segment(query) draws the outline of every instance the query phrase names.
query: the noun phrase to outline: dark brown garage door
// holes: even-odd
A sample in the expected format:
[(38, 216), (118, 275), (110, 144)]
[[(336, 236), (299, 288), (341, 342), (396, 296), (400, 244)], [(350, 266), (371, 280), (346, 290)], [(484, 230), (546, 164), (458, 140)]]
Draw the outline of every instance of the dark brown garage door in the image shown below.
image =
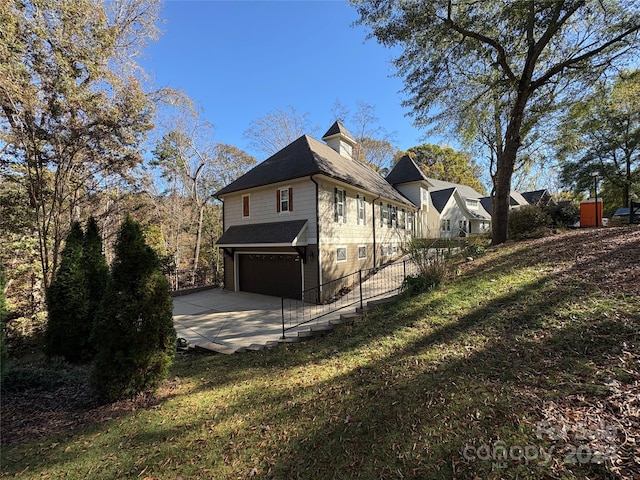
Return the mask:
[(301, 298), (302, 282), (301, 261), (297, 255), (261, 254), (239, 254), (238, 258), (239, 288), (242, 291), (267, 295), (292, 298)]

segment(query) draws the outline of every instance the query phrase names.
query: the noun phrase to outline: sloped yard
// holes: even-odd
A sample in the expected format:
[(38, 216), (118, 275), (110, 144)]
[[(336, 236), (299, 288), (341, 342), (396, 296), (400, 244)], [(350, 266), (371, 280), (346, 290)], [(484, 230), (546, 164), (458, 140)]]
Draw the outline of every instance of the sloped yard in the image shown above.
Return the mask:
[(640, 420), (640, 228), (615, 228), (565, 233), (528, 242), (506, 244), (473, 261), (457, 264), (458, 276), (438, 291), (403, 300), (336, 329), (326, 337), (261, 352), (230, 356), (179, 356), (170, 379), (158, 395), (107, 406), (95, 405), (78, 379), (37, 392), (5, 393), (2, 398), (2, 476), (26, 478), (145, 478), (149, 479), (238, 478), (533, 478), (639, 478)]

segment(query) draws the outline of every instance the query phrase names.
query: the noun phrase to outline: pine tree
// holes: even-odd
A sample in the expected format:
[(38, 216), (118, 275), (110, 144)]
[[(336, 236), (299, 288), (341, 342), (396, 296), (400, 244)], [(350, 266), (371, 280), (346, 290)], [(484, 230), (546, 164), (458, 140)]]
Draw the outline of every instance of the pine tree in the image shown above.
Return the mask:
[(157, 255), (145, 242), (139, 225), (128, 216), (121, 228), (115, 247), (115, 258), (112, 265), (110, 277), (96, 323), (93, 337), (97, 350), (91, 381), (98, 394), (111, 401), (132, 396), (140, 392), (157, 387), (167, 374), (175, 353), (176, 332), (173, 326), (171, 297), (168, 283), (161, 271)]
[(87, 322), (88, 302), (86, 279), (83, 263), (83, 248), (84, 236), (82, 228), (78, 222), (74, 222), (66, 239), (66, 243), (61, 255), (61, 262), (52, 282), (46, 292), (46, 298), (48, 314), (48, 321), (45, 333), (45, 352), (49, 357), (60, 356), (73, 363), (81, 363), (90, 359), (91, 343), (90, 339), (91, 325)]

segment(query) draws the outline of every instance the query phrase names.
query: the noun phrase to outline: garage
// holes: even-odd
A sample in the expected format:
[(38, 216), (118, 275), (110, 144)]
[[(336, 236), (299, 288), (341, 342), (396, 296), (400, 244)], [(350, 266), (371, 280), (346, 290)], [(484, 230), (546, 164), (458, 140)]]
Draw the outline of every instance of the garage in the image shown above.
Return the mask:
[(250, 254), (238, 254), (238, 282), (240, 291), (289, 298), (301, 298), (302, 286), (302, 262), (297, 254), (283, 254), (254, 253)]

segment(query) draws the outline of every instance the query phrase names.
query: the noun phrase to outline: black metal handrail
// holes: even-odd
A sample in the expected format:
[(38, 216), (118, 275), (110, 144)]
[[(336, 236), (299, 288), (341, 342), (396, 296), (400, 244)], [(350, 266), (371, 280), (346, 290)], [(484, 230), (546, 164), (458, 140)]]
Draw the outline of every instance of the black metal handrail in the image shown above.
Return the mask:
[(377, 267), (360, 270), (302, 292), (301, 298), (292, 298), (282, 297), (282, 338), (284, 339), (286, 332), (321, 318), (339, 310), (357, 305), (362, 309), (366, 300), (400, 290), (403, 282), (407, 275), (412, 274), (417, 270), (415, 264), (409, 260), (402, 260)]

